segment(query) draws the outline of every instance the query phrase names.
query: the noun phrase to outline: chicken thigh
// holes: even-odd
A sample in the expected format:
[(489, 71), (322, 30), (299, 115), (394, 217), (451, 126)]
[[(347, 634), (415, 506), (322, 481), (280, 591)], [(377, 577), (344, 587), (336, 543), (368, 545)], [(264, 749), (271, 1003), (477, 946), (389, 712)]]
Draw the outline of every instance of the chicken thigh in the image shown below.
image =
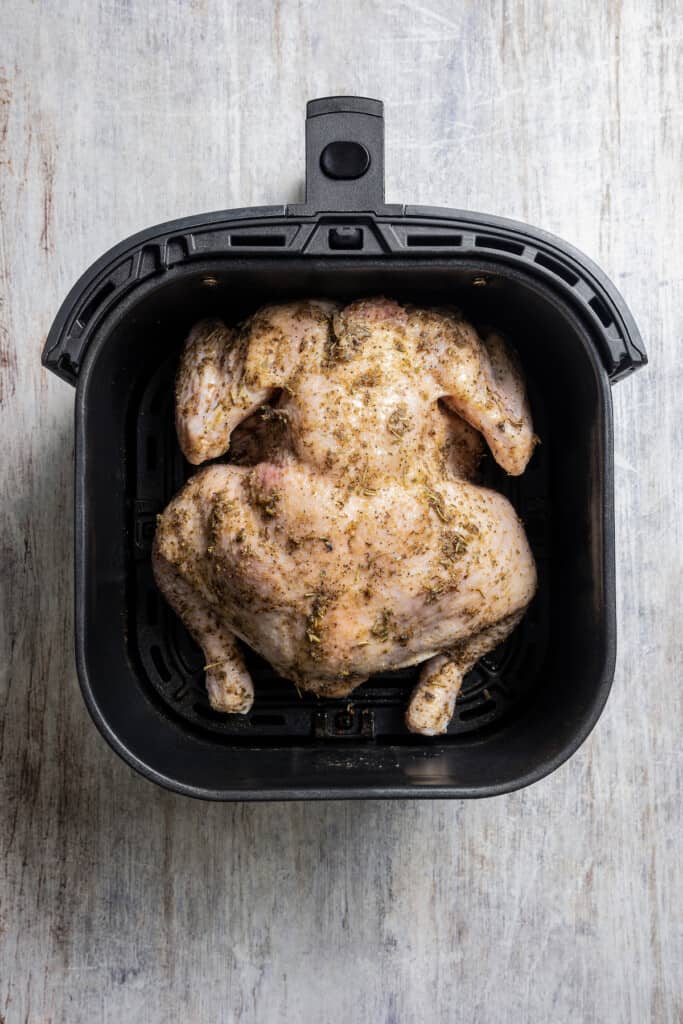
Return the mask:
[(191, 478), (159, 518), (153, 554), (156, 582), (205, 654), (209, 702), (220, 712), (247, 713), (253, 701), (253, 687), (235, 638), (243, 640), (297, 686), (323, 696), (344, 697), (374, 673), (424, 663), (406, 715), (408, 729), (428, 736), (446, 731), (464, 674), (514, 629), (535, 592), (536, 572), (524, 529), (506, 498), (472, 482), (485, 442), (499, 465), (510, 474), (522, 474), (536, 444), (523, 380), (512, 353), (498, 334), (482, 338), (455, 310), (418, 309), (379, 297), (344, 305), (316, 299), (263, 308), (235, 330), (216, 320), (199, 322), (187, 339), (176, 382), (176, 426), (183, 454), (195, 465), (231, 452), (232, 462), (206, 466)]

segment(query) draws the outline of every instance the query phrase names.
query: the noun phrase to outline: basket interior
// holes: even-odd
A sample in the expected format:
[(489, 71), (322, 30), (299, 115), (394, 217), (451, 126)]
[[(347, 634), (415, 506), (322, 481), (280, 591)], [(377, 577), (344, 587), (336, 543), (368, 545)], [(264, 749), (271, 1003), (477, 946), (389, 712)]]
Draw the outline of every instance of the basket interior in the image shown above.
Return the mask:
[[(587, 332), (558, 297), (515, 272), (469, 264), (452, 267), (432, 260), (372, 265), (271, 259), (199, 266), (166, 274), (117, 310), (115, 321), (103, 325), (93, 343), (81, 387), (83, 448), (85, 633), (83, 640), (89, 683), (107, 714), (123, 721), (121, 704), (138, 692), (156, 715), (204, 746), (249, 750), (321, 748), (366, 751), (373, 747), (448, 749), (471, 752), (487, 745), (501, 757), (517, 747), (511, 737), (530, 729), (536, 741), (507, 768), (521, 773), (570, 742), (603, 688), (608, 647), (604, 520), (607, 498), (604, 460), (609, 459), (609, 395)], [(404, 708), (419, 669), (377, 675), (344, 700), (322, 700), (294, 689), (253, 652), (245, 651), (257, 694), (252, 711), (247, 716), (227, 716), (211, 711), (203, 684), (202, 655), (153, 584), (150, 557), (156, 517), (192, 470), (179, 453), (173, 426), (173, 378), (182, 341), (197, 318), (216, 314), (233, 324), (263, 303), (307, 296), (351, 298), (378, 293), (422, 304), (455, 304), (477, 324), (502, 329), (519, 352), (526, 374), (536, 430), (542, 441), (523, 477), (507, 477), (488, 456), (482, 463), (482, 482), (506, 494), (523, 520), (538, 567), (540, 589), (525, 618), (507, 642), (473, 668), (465, 681), (448, 734), (436, 741), (410, 735), (403, 723)]]

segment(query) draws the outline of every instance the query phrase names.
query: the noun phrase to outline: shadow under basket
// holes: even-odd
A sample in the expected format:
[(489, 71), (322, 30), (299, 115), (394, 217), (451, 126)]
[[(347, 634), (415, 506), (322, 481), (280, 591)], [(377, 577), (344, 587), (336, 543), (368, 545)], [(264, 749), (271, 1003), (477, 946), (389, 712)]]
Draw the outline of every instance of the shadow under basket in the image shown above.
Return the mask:
[[(600, 715), (613, 680), (615, 649), (612, 431), (610, 383), (646, 362), (642, 344), (624, 302), (598, 268), (565, 244), (526, 225), (460, 212), (383, 204), (383, 121), (378, 101), (339, 97), (309, 103), (307, 127), (307, 199), (303, 205), (203, 215), (150, 229), (116, 247), (89, 270), (68, 296), (47, 339), (43, 363), (76, 385), (76, 646), (80, 683), (91, 714), (111, 746), (142, 775), (181, 793), (213, 799), (489, 796), (521, 787), (546, 775), (575, 752)], [(482, 466), (482, 482), (506, 494), (523, 520), (539, 571), (539, 593), (512, 637), (468, 673), (447, 735), (430, 739), (407, 732), (402, 717), (419, 668), (377, 675), (344, 700), (319, 700), (277, 677), (266, 661), (245, 649), (257, 696), (248, 716), (225, 716), (211, 710), (205, 693), (202, 655), (153, 584), (150, 557), (157, 515), (192, 471), (179, 452), (173, 424), (173, 378), (183, 340), (196, 320), (216, 314), (233, 324), (266, 302), (316, 296), (349, 299), (379, 294), (423, 305), (456, 304), (474, 324), (502, 329), (519, 353), (528, 385), (536, 431), (542, 442), (521, 478), (507, 477), (488, 456)], [(369, 162), (353, 159), (355, 145), (365, 151)], [(357, 176), (336, 177), (341, 167)]]

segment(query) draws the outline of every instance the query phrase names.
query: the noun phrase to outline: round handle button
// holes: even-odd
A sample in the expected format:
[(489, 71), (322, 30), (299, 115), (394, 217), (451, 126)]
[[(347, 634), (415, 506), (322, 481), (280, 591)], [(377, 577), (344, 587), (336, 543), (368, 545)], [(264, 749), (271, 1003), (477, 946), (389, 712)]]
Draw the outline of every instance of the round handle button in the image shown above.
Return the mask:
[(350, 180), (358, 178), (366, 173), (370, 165), (370, 155), (365, 147), (361, 143), (350, 141), (336, 141), (328, 144), (323, 151), (320, 158), (320, 165), (324, 174), (332, 179)]

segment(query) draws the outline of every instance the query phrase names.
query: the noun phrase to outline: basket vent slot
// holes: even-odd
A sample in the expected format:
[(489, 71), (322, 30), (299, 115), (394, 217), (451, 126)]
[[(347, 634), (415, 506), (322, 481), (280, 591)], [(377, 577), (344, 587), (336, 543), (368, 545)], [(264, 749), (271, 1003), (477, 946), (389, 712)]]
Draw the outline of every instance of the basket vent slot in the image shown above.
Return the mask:
[(416, 247), (447, 247), (460, 246), (462, 243), (462, 235), (454, 234), (427, 233), (423, 234), (408, 234), (406, 237), (406, 245)]
[(170, 266), (176, 263), (185, 261), (188, 258), (189, 252), (187, 239), (183, 236), (178, 236), (168, 239), (166, 247), (166, 265)]
[(468, 721), (480, 718), (494, 711), (496, 706), (495, 700), (488, 700), (472, 708), (464, 710), (459, 714), (459, 718), (463, 721)]
[(230, 235), (230, 244), (234, 247), (284, 247), (287, 243), (287, 237), (283, 234), (272, 234), (274, 235), (262, 234), (235, 233)]
[(589, 304), (598, 317), (603, 327), (609, 327), (613, 322), (609, 312), (604, 304), (598, 297), (594, 297), (589, 302)]
[(159, 675), (164, 682), (169, 682), (171, 678), (171, 674), (166, 664), (161, 650), (159, 646), (153, 645), (150, 649), (151, 656)]
[(568, 283), (569, 285), (574, 286), (578, 283), (579, 279), (573, 272), (557, 261), (539, 252), (536, 254), (534, 262), (544, 267)]
[(99, 289), (83, 309), (80, 314), (77, 322), (83, 329), (90, 321), (99, 307), (113, 291), (117, 288), (113, 281), (109, 280), (103, 285)]
[(508, 252), (518, 255), (522, 255), (524, 251), (524, 245), (507, 239), (481, 235), (475, 236), (475, 246), (478, 247)]

